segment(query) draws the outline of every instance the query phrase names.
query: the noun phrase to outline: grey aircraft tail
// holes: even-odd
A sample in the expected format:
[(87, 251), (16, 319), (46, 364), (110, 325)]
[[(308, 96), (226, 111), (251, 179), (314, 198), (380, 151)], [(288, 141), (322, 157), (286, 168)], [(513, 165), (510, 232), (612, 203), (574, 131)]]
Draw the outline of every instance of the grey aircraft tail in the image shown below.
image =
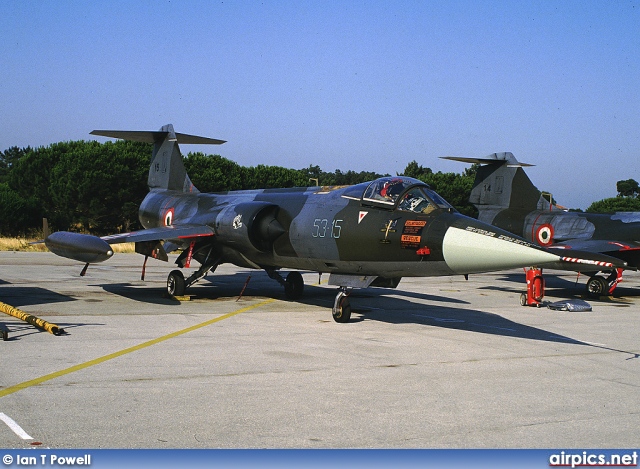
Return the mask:
[(216, 139), (176, 133), (172, 125), (164, 125), (159, 131), (127, 131), (95, 130), (90, 133), (95, 135), (154, 144), (148, 179), (149, 189), (171, 190), (185, 192), (198, 192), (197, 188), (193, 185), (186, 171), (178, 144), (222, 144), (226, 141)]
[[(517, 224), (528, 213), (535, 210), (551, 210), (551, 204), (533, 184), (522, 168), (532, 166), (526, 163), (521, 163), (509, 152), (493, 153), (484, 158), (442, 157), (446, 159), (470, 163), (479, 164), (469, 201), (479, 209), (479, 220), (492, 224), (497, 217), (507, 219), (517, 220)], [(523, 230), (520, 226), (514, 226), (512, 231), (517, 233)]]

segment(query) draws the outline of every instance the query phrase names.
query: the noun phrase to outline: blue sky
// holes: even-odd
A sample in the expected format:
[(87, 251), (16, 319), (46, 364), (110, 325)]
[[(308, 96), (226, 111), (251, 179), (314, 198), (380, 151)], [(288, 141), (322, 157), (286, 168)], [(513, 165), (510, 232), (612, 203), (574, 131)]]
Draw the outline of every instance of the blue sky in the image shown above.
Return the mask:
[(616, 195), (615, 181), (631, 178), (640, 181), (640, 0), (600, 1), (223, 1), (0, 1), (0, 69), (3, 78), (0, 96), (0, 151), (12, 146), (40, 146), (59, 141), (89, 139), (92, 129), (155, 130), (171, 122), (177, 131), (227, 140), (223, 147), (183, 147), (183, 151), (215, 152), (244, 165), (269, 164), (297, 168), (319, 165), (323, 170), (363, 170), (395, 174), (413, 160), (434, 170), (462, 172), (464, 164), (437, 159), (447, 155), (481, 157), (497, 151), (512, 151), (518, 160), (537, 165), (527, 171), (538, 188), (552, 192), (560, 204), (584, 209), (593, 201)]

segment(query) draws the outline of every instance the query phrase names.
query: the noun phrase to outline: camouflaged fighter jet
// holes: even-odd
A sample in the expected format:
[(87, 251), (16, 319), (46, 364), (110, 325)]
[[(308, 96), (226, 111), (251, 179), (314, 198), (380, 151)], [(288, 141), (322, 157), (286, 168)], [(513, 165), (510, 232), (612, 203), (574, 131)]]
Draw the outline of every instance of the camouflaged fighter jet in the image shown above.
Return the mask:
[[(186, 279), (179, 269), (168, 274), (167, 292), (178, 297), (190, 286), (225, 262), (252, 269), (263, 269), (283, 286), (287, 297), (294, 299), (302, 296), (304, 285), (299, 269), (329, 274), (329, 284), (339, 287), (333, 307), (333, 317), (338, 322), (349, 322), (351, 312), (348, 296), (352, 288), (375, 286), (395, 288), (402, 277), (439, 276), (493, 271), (562, 260), (560, 257), (511, 234), (460, 214), (425, 183), (406, 177), (385, 177), (371, 182), (345, 187), (318, 187), (238, 191), (223, 193), (200, 193), (192, 184), (186, 172), (178, 144), (221, 144), (225, 141), (176, 133), (170, 124), (157, 131), (94, 131), (90, 134), (153, 143), (154, 147), (148, 179), (149, 193), (140, 205), (139, 218), (144, 229), (135, 232), (102, 237), (65, 232), (52, 233), (44, 240), (49, 249), (56, 254), (86, 263), (84, 270), (91, 263), (104, 261), (112, 256), (111, 244), (135, 241), (136, 251), (145, 256), (145, 266), (148, 257), (167, 261), (169, 252), (180, 251), (175, 264), (186, 269), (194, 259), (201, 266)], [(296, 269), (283, 278), (279, 272), (281, 268)]]
[[(640, 265), (640, 212), (621, 212), (613, 214), (597, 214), (573, 212), (553, 204), (551, 194), (544, 194), (535, 187), (522, 168), (534, 165), (518, 162), (511, 152), (493, 153), (485, 158), (443, 157), (445, 159), (480, 164), (469, 200), (479, 209), (479, 220), (513, 233), (550, 250), (572, 249), (590, 253), (607, 255), (625, 261), (629, 268), (637, 269)], [(610, 265), (594, 263), (590, 270), (588, 264), (580, 263), (571, 268), (569, 263), (565, 262), (561, 264), (539, 265), (543, 267), (578, 271), (590, 276), (586, 286), (589, 296), (612, 294), (622, 277), (622, 269)], [(602, 272), (608, 277), (597, 275)]]

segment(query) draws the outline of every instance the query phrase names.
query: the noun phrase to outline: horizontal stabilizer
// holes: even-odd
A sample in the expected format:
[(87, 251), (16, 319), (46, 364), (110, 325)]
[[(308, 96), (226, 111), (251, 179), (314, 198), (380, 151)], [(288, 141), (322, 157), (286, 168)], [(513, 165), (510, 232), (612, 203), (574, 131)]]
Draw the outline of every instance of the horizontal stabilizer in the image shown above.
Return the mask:
[(440, 157), (444, 159), (474, 164), (505, 164), (509, 167), (530, 167), (535, 165), (518, 162), (517, 160), (511, 152), (502, 152), (500, 153), (494, 153), (483, 158), (458, 157), (452, 156)]
[[(149, 143), (162, 142), (169, 132), (159, 131), (128, 131), (106, 130), (95, 130), (89, 133), (93, 135)], [(175, 133), (177, 139), (177, 143), (182, 144), (214, 144), (216, 145), (226, 143), (226, 140), (221, 140), (179, 133)]]

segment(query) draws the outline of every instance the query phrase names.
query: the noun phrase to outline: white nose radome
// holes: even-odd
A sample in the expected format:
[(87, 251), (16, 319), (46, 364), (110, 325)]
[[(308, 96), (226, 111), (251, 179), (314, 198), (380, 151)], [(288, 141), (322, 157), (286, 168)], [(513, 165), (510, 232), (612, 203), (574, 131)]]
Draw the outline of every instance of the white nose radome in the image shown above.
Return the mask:
[(443, 256), (448, 267), (455, 272), (460, 274), (486, 272), (522, 267), (530, 267), (559, 260), (559, 256), (542, 250), (519, 238), (501, 234), (501, 230), (489, 231), (473, 227), (465, 229), (450, 227), (446, 232), (443, 241)]

